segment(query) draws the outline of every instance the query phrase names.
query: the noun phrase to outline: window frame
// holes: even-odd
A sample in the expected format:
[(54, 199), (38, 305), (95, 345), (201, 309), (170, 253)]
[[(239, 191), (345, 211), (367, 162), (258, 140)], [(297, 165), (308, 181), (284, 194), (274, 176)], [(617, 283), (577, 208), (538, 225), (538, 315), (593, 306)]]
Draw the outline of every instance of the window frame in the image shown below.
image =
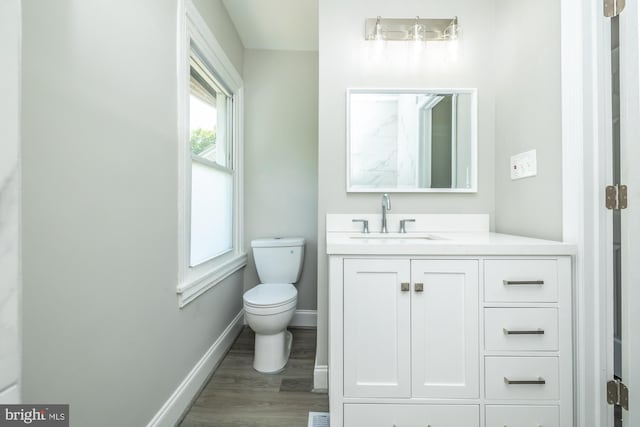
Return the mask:
[[(178, 55), (178, 180), (178, 280), (177, 291), (179, 307), (182, 308), (235, 272), (246, 266), (247, 258), (243, 241), (243, 135), (243, 121), (244, 85), (241, 77), (191, 1), (187, 0), (182, 8), (183, 12), (179, 14)], [(189, 138), (190, 62), (192, 50), (231, 95), (233, 120), (229, 147), (231, 158), (229, 167), (233, 172), (233, 213), (232, 250), (195, 266), (190, 266), (191, 175), (192, 159)]]

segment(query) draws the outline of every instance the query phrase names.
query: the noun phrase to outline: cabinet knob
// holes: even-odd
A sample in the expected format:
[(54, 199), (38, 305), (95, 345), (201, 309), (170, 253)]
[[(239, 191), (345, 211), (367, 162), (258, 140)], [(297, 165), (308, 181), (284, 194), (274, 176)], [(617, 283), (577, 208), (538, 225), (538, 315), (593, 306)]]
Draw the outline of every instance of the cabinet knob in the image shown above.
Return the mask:
[(401, 290), (402, 292), (406, 292), (410, 290), (410, 283), (406, 282), (402, 282), (401, 285)]
[(424, 284), (422, 283), (416, 283), (415, 282), (414, 287), (415, 292), (423, 292), (424, 290)]

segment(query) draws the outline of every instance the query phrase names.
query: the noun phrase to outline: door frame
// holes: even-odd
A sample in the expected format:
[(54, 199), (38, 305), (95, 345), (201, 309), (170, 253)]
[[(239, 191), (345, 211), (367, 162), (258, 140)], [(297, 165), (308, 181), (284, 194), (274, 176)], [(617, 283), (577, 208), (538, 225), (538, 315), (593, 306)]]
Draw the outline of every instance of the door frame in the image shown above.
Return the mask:
[(563, 175), (563, 240), (578, 245), (574, 267), (574, 331), (575, 395), (574, 399), (575, 425), (612, 426), (613, 408), (607, 405), (605, 393), (606, 383), (613, 375), (613, 291), (611, 271), (613, 267), (610, 249), (612, 240), (612, 214), (604, 208), (604, 188), (611, 180), (611, 137), (610, 21), (604, 17), (602, 0), (561, 0), (561, 52)]
[(637, 76), (640, 71), (640, 34), (639, 30), (640, 12), (637, 2), (628, 1), (625, 9), (620, 16), (620, 97), (621, 107), (620, 148), (621, 152), (620, 175), (622, 184), (628, 184), (629, 205), (621, 214), (621, 228), (622, 232), (621, 247), (622, 252), (621, 257), (622, 268), (621, 273), (621, 305), (622, 329), (621, 363), (622, 379), (629, 389), (629, 411), (623, 411), (623, 425), (638, 425), (640, 418), (638, 411), (640, 400), (637, 390), (640, 386), (640, 373), (633, 368), (635, 359), (640, 352), (640, 338), (637, 327), (639, 316), (634, 304), (640, 297), (640, 293), (636, 284), (640, 282), (640, 271), (635, 261), (639, 254), (636, 236), (640, 235), (640, 211), (636, 202), (640, 197), (640, 188), (636, 184), (640, 179), (640, 174), (632, 161), (625, 161), (625, 159), (636, 159), (640, 154), (640, 150), (636, 142), (640, 140), (640, 125), (637, 119), (640, 115), (640, 83)]

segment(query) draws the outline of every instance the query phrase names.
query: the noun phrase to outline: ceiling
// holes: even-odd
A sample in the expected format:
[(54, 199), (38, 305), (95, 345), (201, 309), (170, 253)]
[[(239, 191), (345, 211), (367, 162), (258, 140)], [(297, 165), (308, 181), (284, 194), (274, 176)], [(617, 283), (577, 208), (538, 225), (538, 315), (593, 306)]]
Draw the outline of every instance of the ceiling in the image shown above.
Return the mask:
[(239, 34), (241, 40), (245, 48), (251, 49), (310, 51), (318, 51), (318, 0), (222, 0)]

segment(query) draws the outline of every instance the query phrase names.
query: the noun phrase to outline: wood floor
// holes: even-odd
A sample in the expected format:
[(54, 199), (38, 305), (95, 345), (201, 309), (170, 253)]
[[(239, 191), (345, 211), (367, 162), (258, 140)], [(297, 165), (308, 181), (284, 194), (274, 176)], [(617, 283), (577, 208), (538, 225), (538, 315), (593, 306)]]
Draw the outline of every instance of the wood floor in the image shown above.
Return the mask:
[(283, 373), (269, 375), (258, 373), (252, 367), (254, 343), (254, 333), (246, 326), (227, 355), (184, 418), (180, 427), (307, 427), (308, 411), (328, 412), (328, 394), (312, 392), (316, 336), (316, 329), (303, 329), (289, 328), (293, 335), (291, 356)]

